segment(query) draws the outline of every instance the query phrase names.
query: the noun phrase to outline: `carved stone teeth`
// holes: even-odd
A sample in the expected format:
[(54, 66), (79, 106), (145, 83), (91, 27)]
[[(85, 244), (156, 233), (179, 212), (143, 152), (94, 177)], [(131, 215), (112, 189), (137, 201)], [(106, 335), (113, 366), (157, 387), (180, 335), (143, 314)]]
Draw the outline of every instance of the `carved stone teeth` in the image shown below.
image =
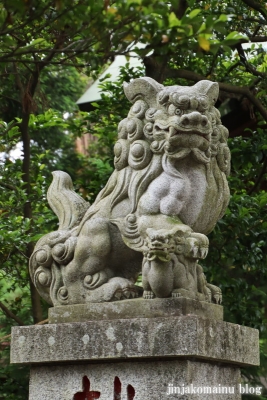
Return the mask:
[(171, 127), (170, 125), (169, 130), (170, 137), (172, 137), (177, 134), (177, 130), (172, 126)]

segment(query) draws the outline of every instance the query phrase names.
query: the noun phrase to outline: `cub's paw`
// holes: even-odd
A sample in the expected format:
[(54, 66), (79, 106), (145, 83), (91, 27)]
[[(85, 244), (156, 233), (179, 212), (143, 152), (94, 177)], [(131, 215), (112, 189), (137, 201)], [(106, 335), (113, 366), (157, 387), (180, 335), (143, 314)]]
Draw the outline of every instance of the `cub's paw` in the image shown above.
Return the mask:
[(146, 299), (151, 299), (155, 298), (155, 296), (153, 292), (152, 291), (148, 291), (144, 290), (143, 294), (143, 298)]
[(171, 296), (172, 294), (173, 299), (174, 298), (182, 297), (182, 294), (180, 289), (176, 289), (174, 291), (173, 289)]

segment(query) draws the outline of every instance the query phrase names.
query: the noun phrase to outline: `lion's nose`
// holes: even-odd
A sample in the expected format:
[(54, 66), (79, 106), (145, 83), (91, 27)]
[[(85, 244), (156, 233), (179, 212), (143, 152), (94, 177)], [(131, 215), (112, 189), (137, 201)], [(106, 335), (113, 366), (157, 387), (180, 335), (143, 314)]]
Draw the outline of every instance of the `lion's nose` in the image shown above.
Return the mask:
[(183, 126), (187, 128), (199, 126), (204, 127), (208, 125), (208, 121), (207, 117), (195, 111), (187, 114), (185, 114), (183, 115), (180, 120), (180, 124)]

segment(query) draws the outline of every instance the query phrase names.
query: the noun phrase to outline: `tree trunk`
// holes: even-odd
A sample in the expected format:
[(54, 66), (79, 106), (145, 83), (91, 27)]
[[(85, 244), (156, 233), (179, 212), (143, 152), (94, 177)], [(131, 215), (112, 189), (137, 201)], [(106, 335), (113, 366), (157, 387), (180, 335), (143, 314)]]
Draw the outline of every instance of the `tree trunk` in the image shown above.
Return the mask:
[[(30, 198), (31, 191), (30, 170), (30, 138), (28, 129), (30, 114), (30, 112), (23, 112), (22, 120), (20, 128), (23, 145), (23, 149), (24, 155), (22, 168), (23, 176), (22, 178), (25, 184), (25, 188), (27, 195), (27, 200), (24, 206), (24, 219), (29, 218), (32, 222), (32, 208)], [(31, 297), (33, 318), (35, 323), (42, 321), (43, 317), (40, 297), (29, 275)], [(33, 251), (34, 247), (33, 243), (27, 243), (26, 254), (27, 258), (29, 259)], [(32, 228), (30, 228), (29, 233), (31, 232)]]

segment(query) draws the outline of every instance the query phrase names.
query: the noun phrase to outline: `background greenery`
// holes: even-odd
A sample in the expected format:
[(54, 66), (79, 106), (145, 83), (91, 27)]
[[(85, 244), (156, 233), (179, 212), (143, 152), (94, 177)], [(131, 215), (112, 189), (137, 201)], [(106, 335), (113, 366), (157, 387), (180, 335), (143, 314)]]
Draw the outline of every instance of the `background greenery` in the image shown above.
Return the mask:
[[(24, 367), (13, 367), (8, 364), (10, 326), (37, 323), (46, 319), (48, 306), (42, 302), (29, 279), (28, 261), (35, 243), (41, 235), (56, 228), (57, 220), (47, 206), (45, 195), (51, 180), (51, 170), (62, 169), (71, 175), (79, 192), (91, 203), (113, 170), (112, 147), (117, 135), (117, 123), (127, 115), (129, 107), (122, 91), (122, 82), (144, 74), (166, 84), (192, 84), (203, 78), (218, 81), (220, 86), (219, 105), (236, 99), (253, 121), (252, 128), (230, 138), (229, 143), (232, 153), (232, 171), (230, 179), (231, 200), (225, 216), (217, 225), (210, 237), (210, 252), (203, 265), (209, 281), (220, 285), (223, 291), (225, 317), (227, 321), (254, 327), (260, 330), (261, 367), (242, 371), (251, 383), (267, 375), (267, 303), (266, 222), (267, 112), (267, 49), (259, 44), (266, 42), (267, 7), (264, 1), (242, 0), (232, 2), (172, 0), (168, 2), (137, 0), (100, 1), (64, 0), (11, 0), (0, 2), (0, 73), (1, 79), (0, 98), (0, 148), (1, 152), (0, 175), (0, 334), (1, 338), (0, 373), (0, 399), (27, 400), (28, 370)], [(136, 50), (144, 62), (144, 70), (123, 69), (117, 83), (102, 82), (105, 93), (93, 112), (80, 113), (74, 103), (85, 90), (86, 76), (95, 78), (104, 66), (120, 54), (127, 54), (137, 43), (145, 44), (144, 48)], [(75, 138), (88, 131), (97, 137), (89, 149), (89, 157), (75, 153)], [(12, 159), (12, 150), (19, 145), (24, 150), (20, 158)]]

